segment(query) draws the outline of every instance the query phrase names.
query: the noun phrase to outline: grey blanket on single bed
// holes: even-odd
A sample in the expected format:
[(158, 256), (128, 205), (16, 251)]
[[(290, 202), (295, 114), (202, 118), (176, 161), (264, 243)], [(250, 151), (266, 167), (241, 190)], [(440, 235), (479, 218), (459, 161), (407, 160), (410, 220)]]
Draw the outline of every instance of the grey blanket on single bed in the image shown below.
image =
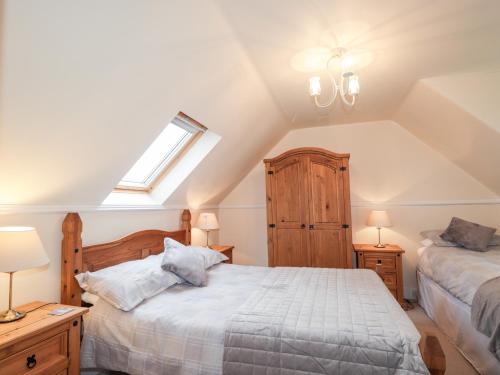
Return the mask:
[(274, 268), (263, 281), (261, 285), (232, 317), (226, 325), (223, 370), (224, 375), (256, 375), (353, 374), (429, 374), (417, 348), (420, 336), (417, 330), (375, 272), (369, 270), (301, 268)]
[(473, 326), (479, 331), (489, 337), (490, 337), (489, 345), (489, 349), (500, 361), (500, 276), (489, 280), (485, 282), (479, 287), (474, 296), (471, 307), (471, 318)]

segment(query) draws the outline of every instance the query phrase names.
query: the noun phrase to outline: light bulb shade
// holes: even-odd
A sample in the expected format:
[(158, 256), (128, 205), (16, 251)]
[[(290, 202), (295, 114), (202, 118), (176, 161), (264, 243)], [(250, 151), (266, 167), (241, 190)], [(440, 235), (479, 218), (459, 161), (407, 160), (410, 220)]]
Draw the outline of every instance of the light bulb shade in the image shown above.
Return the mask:
[(309, 79), (309, 91), (311, 96), (319, 96), (321, 93), (321, 88), (320, 77), (318, 76), (314, 76)]
[(48, 264), (49, 260), (37, 232), (35, 228), (29, 227), (0, 227), (0, 272), (14, 272), (31, 268), (39, 267)]
[(360, 88), (358, 76), (354, 75), (352, 75), (349, 77), (348, 84), (348, 94), (352, 96), (355, 96), (359, 94), (360, 90)]
[(199, 216), (197, 223), (197, 228), (198, 228), (202, 230), (215, 230), (219, 229), (219, 224), (216, 215), (213, 213), (201, 213)]
[(386, 211), (376, 210), (372, 211), (371, 211), (368, 217), (367, 225), (369, 226), (373, 226), (379, 228), (392, 226), (392, 224), (388, 215)]

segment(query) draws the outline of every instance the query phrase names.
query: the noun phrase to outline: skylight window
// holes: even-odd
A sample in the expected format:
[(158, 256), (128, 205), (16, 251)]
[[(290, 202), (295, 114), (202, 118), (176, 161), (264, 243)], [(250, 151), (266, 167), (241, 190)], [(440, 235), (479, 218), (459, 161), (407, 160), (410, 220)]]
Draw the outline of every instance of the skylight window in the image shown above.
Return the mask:
[(130, 190), (149, 191), (155, 183), (165, 172), (189, 147), (202, 133), (206, 131), (205, 127), (189, 117), (180, 112), (163, 130), (139, 159), (125, 175), (116, 187), (117, 190)]

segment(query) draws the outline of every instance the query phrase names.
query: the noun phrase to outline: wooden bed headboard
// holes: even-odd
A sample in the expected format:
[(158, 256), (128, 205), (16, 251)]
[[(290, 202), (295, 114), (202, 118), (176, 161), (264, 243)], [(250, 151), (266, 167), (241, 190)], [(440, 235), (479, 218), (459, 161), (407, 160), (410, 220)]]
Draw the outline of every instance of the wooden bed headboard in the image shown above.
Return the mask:
[(87, 271), (96, 271), (100, 269), (132, 260), (142, 259), (150, 255), (162, 253), (164, 249), (164, 238), (168, 237), (187, 245), (191, 244), (191, 213), (186, 208), (181, 215), (181, 229), (176, 231), (146, 230), (133, 233), (125, 237), (111, 242), (86, 246), (82, 246), (82, 222), (78, 213), (68, 213), (63, 222), (62, 229), (63, 233), (61, 263), (61, 303), (69, 305), (81, 306), (81, 295), (82, 291), (74, 276), (79, 273)]

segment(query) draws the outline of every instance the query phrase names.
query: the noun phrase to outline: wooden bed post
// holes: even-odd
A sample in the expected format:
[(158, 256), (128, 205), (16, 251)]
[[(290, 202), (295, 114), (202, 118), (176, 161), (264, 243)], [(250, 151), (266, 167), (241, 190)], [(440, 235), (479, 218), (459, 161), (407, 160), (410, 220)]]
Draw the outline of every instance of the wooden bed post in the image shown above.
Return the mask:
[(81, 306), (81, 298), (80, 287), (74, 276), (82, 271), (83, 260), (82, 253), (82, 241), (81, 237), (82, 231), (82, 222), (78, 213), (68, 213), (65, 218), (62, 225), (63, 237), (62, 243), (61, 280), (61, 303), (76, 306)]
[(444, 375), (446, 371), (446, 359), (438, 338), (434, 335), (430, 333), (425, 332), (421, 334), (421, 340), (419, 344), (421, 355), (431, 375)]
[(191, 214), (189, 209), (184, 209), (182, 215), (182, 223), (181, 228), (185, 230), (186, 230), (186, 236), (185, 240), (187, 246), (191, 244)]

